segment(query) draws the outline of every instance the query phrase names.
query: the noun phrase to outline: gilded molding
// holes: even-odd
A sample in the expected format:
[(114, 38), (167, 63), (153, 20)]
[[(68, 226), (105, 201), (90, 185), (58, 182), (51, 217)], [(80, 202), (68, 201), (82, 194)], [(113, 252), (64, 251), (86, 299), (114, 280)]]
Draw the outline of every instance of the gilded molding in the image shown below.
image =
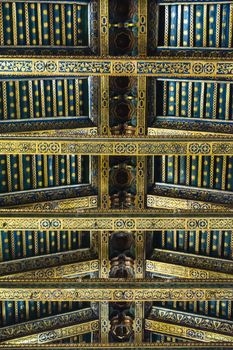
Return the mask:
[(179, 338), (183, 338), (197, 340), (203, 342), (233, 342), (233, 336), (214, 333), (215, 332), (205, 331), (189, 327), (186, 327), (173, 324), (169, 324), (164, 322), (157, 321), (146, 319), (145, 322), (145, 329), (156, 333), (161, 333), (171, 335)]
[[(74, 262), (70, 264), (61, 265), (54, 267), (39, 269), (27, 272), (25, 271), (14, 274), (1, 276), (0, 280), (11, 279), (35, 279), (39, 280), (45, 278), (73, 278), (84, 275), (99, 271), (99, 262), (96, 258), (96, 260), (89, 260), (81, 262)], [(1, 268), (1, 262), (0, 265)]]
[[(41, 230), (45, 231), (56, 230), (76, 230), (78, 226), (79, 230), (94, 230), (98, 231), (105, 230), (113, 231), (115, 230), (134, 231), (167, 230), (194, 230), (198, 229), (209, 230), (232, 230), (233, 224), (233, 219), (228, 213), (228, 216), (219, 213), (218, 217), (207, 217), (203, 218), (197, 217), (193, 214), (187, 218), (183, 213), (183, 216), (174, 217), (174, 213), (166, 214), (158, 218), (158, 213), (147, 214), (137, 213), (136, 217), (130, 212), (123, 212), (128, 217), (121, 218), (121, 215), (114, 216), (103, 211), (89, 214), (80, 213), (78, 217), (64, 217), (60, 216), (59, 218), (54, 217), (38, 217), (20, 216), (10, 217), (8, 216), (0, 217), (0, 230)], [(105, 216), (100, 216), (101, 213)]]
[(109, 0), (100, 0), (99, 8), (100, 12), (100, 54), (101, 56), (108, 55), (109, 53)]
[(213, 331), (217, 333), (223, 333), (231, 335), (233, 330), (233, 322), (230, 320), (226, 320), (209, 316), (199, 315), (199, 314), (182, 311), (160, 307), (153, 306), (150, 312), (149, 317), (150, 319), (174, 323), (178, 325), (188, 326), (205, 330)]
[(195, 200), (191, 200), (180, 198), (174, 198), (156, 195), (149, 195), (151, 194), (147, 195), (147, 207), (150, 208), (164, 208), (178, 210), (184, 210), (201, 211), (199, 210), (206, 211), (225, 211), (229, 212), (233, 211), (233, 208), (227, 205), (215, 204), (208, 202), (201, 201)]
[(64, 140), (47, 140), (49, 141), (40, 140), (0, 139), (0, 154), (38, 154), (57, 155), (61, 154), (100, 155), (125, 155), (129, 156), (140, 155), (161, 155), (165, 154), (184, 155), (233, 155), (233, 141), (231, 138), (227, 140), (206, 141), (197, 139), (190, 142), (183, 139), (177, 140), (166, 138), (166, 140), (159, 138), (133, 138), (131, 139), (125, 138), (117, 140), (113, 138), (105, 139), (104, 138), (100, 139), (88, 138), (86, 136), (85, 141), (81, 140), (73, 139), (69, 141)]
[(145, 57), (147, 54), (147, 29), (148, 23), (147, 12), (148, 4), (147, 0), (139, 0), (138, 3), (138, 53), (140, 57)]
[(231, 78), (233, 75), (233, 64), (231, 60), (218, 61), (216, 60), (193, 60), (181, 58), (176, 60), (171, 58), (163, 59), (154, 58), (149, 59), (133, 58), (135, 59), (117, 58), (92, 58), (80, 57), (79, 59), (61, 58), (18, 58), (0, 57), (0, 76), (18, 76), (22, 75), (33, 76), (53, 76), (60, 75), (64, 76), (69, 75), (81, 76), (120, 75), (138, 76), (171, 77), (198, 77)]
[(166, 349), (181, 350), (188, 349), (197, 350), (201, 349), (214, 350), (232, 349), (232, 344), (228, 342), (229, 343), (218, 342), (220, 343), (211, 343), (213, 342), (206, 343), (202, 343), (193, 341), (192, 343), (187, 342), (171, 343), (173, 342), (159, 343), (129, 343), (111, 343), (93, 343), (89, 344), (87, 343), (65, 344), (44, 344), (32, 345), (28, 344), (18, 345), (11, 344), (11, 345), (4, 344), (0, 344), (0, 349), (21, 350), (44, 350), (48, 349), (53, 350), (61, 350), (74, 349), (91, 350), (96, 349), (101, 350), (103, 349), (108, 350), (119, 349), (130, 350), (134, 349), (137, 350), (141, 349), (160, 350), (168, 350)]
[(91, 308), (87, 308), (78, 310), (61, 314), (59, 314), (47, 317), (29, 321), (0, 328), (0, 341), (7, 341), (11, 339), (24, 337), (33, 334), (41, 332), (49, 331), (50, 329), (57, 328), (61, 328), (64, 324), (69, 325), (73, 325), (71, 324), (78, 323), (88, 321), (94, 318), (94, 314)]
[(107, 302), (148, 301), (207, 301), (211, 300), (222, 301), (232, 300), (233, 296), (233, 282), (229, 280), (207, 280), (190, 280), (186, 279), (172, 280), (160, 280), (154, 279), (138, 280), (110, 279), (72, 280), (57, 279), (51, 280), (12, 280), (10, 281), (2, 280), (0, 288), (0, 300), (5, 301), (15, 300), (48, 301), (84, 301)]
[(158, 275), (168, 276), (192, 279), (228, 279), (233, 279), (233, 273), (232, 275), (227, 273), (218, 272), (185, 266), (181, 265), (177, 265), (169, 263), (157, 261), (150, 260), (146, 260), (146, 271)]
[(98, 331), (99, 327), (99, 320), (93, 320), (88, 322), (87, 322), (70, 326), (43, 332), (39, 333), (39, 334), (27, 336), (17, 339), (6, 341), (7, 344), (39, 344), (48, 343), (56, 341), (67, 338), (73, 337), (82, 334), (86, 334), (86, 333)]
[[(6, 276), (8, 277), (24, 274), (28, 277), (27, 272), (31, 273), (30, 269), (31, 270), (49, 271), (53, 271), (54, 267), (66, 265), (71, 266), (77, 262), (80, 264), (80, 268), (85, 269), (85, 265), (86, 261), (90, 264), (93, 260), (94, 263), (93, 268), (97, 268), (98, 264), (98, 260), (94, 260), (96, 257), (95, 253), (89, 249), (80, 249), (64, 252), (55, 253), (44, 256), (45, 255), (31, 257), (27, 258), (13, 260), (0, 262), (0, 279)], [(42, 273), (39, 277), (45, 277), (46, 274)], [(58, 269), (58, 274), (59, 276), (59, 271), (63, 274), (62, 267), (61, 270)], [(69, 272), (69, 268), (67, 271)], [(53, 272), (56, 273), (56, 271)]]
[(2, 211), (9, 212), (33, 212), (37, 213), (39, 212), (46, 213), (50, 212), (48, 213), (54, 212), (54, 213), (62, 211), (63, 212), (71, 212), (76, 214), (77, 210), (97, 208), (98, 199), (97, 196), (86, 196), (88, 197), (73, 198), (61, 200), (56, 201), (56, 200), (45, 202), (38, 202), (34, 204), (18, 206), (5, 209), (1, 209)]
[(199, 269), (211, 270), (215, 273), (226, 274), (226, 275), (233, 274), (233, 261), (231, 260), (216, 258), (217, 257), (204, 256), (199, 254), (197, 255), (188, 253), (159, 249), (155, 248), (153, 252), (151, 259), (155, 260), (159, 262), (163, 262), (177, 265), (186, 266), (190, 268)]

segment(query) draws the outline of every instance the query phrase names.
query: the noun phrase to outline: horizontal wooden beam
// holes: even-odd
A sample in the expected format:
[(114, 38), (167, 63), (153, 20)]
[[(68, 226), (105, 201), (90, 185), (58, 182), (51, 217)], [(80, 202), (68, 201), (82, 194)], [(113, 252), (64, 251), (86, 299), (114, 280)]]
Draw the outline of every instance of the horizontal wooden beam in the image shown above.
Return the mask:
[(221, 213), (203, 214), (199, 215), (194, 213), (177, 213), (175, 217), (173, 213), (149, 211), (143, 213), (136, 211), (118, 211), (116, 212), (92, 211), (88, 213), (79, 213), (77, 217), (62, 213), (58, 216), (40, 215), (39, 214), (31, 216), (28, 213), (19, 215), (12, 215), (4, 213), (0, 213), (0, 230), (41, 230), (45, 231), (58, 230), (87, 230), (98, 230), (96, 231), (107, 230), (111, 231), (114, 230), (134, 231), (167, 230), (232, 230), (233, 224), (233, 217), (232, 213)]
[(87, 134), (92, 130), (98, 129), (93, 125), (93, 123), (90, 118), (84, 117), (65, 117), (57, 116), (57, 117), (21, 119), (17, 119), (13, 121), (11, 120), (0, 120), (0, 134), (7, 133), (15, 133), (30, 132), (37, 131), (46, 131), (48, 134), (50, 130), (63, 130), (68, 129), (66, 130), (74, 129), (81, 134)]
[(206, 256), (181, 252), (162, 249), (155, 248), (152, 255), (151, 259), (161, 262), (169, 263), (178, 265), (187, 266), (191, 268), (196, 268), (200, 269), (211, 270), (215, 272), (229, 274), (233, 274), (233, 260), (222, 259), (215, 257)]
[(70, 326), (64, 326), (60, 328), (42, 332), (39, 333), (34, 335), (31, 335), (20, 338), (7, 341), (7, 344), (38, 344), (49, 343), (72, 337), (83, 334), (85, 334), (98, 331), (99, 329), (99, 320), (94, 320), (83, 323), (77, 324)]
[(56, 139), (44, 140), (20, 138), (15, 139), (7, 138), (0, 138), (0, 154), (34, 154), (61, 155), (70, 154), (93, 155), (125, 155), (129, 156), (140, 155), (181, 155), (202, 155), (206, 156), (213, 155), (233, 155), (233, 140), (231, 137), (229, 140), (223, 139), (212, 141), (197, 138), (190, 141), (184, 139), (164, 138), (153, 138), (149, 137), (141, 138), (124, 138), (119, 140), (115, 138), (91, 138), (85, 137), (85, 139), (58, 140)]
[(169, 276), (182, 278), (195, 279), (228, 279), (233, 279), (233, 274), (230, 274), (197, 268), (190, 267), (182, 265), (178, 265), (167, 262), (163, 262), (146, 259), (146, 271), (156, 275)]
[[(0, 342), (5, 342), (14, 339), (13, 343), (17, 339), (22, 340), (22, 337), (32, 336), (31, 340), (33, 340), (35, 336), (38, 336), (38, 340), (40, 337), (40, 333), (52, 331), (53, 329), (57, 329), (61, 328), (65, 325), (67, 326), (71, 326), (75, 324), (84, 323), (88, 321), (93, 320), (96, 316), (91, 308), (87, 308), (78, 310), (61, 314), (58, 314), (47, 317), (42, 318), (7, 326), (0, 328)], [(40, 343), (40, 341), (37, 342)]]
[[(18, 279), (35, 279), (39, 280), (47, 277), (51, 279), (54, 278), (73, 278), (87, 274), (99, 271), (99, 262), (96, 258), (96, 260), (89, 260), (81, 262), (74, 262), (69, 264), (61, 265), (54, 267), (38, 269), (30, 271), (24, 271), (8, 275), (0, 276), (0, 280), (10, 279), (10, 280), (15, 278)], [(49, 258), (47, 256), (47, 261)], [(1, 269), (1, 263), (0, 266)]]
[(216, 332), (217, 334), (221, 334), (221, 333), (232, 336), (233, 326), (233, 321), (209, 316), (206, 316), (194, 313), (173, 309), (157, 306), (153, 306), (150, 311), (148, 318), (151, 319), (170, 323), (170, 322), (174, 323), (178, 325), (190, 327), (195, 328), (202, 330), (207, 330), (212, 332)]
[(157, 57), (148, 59), (138, 57), (126, 59), (127, 58), (111, 58), (107, 57), (95, 58), (97, 57), (89, 58), (84, 57), (76, 58), (46, 58), (42, 57), (36, 58), (27, 58), (17, 57), (13, 58), (5, 57), (0, 57), (0, 74), (2, 77), (7, 76), (11, 77), (30, 76), (79, 76), (88, 76), (92, 75), (97, 76), (105, 75), (124, 76), (142, 76), (165, 77), (188, 77), (225, 78), (229, 78), (233, 76), (233, 62), (230, 60), (223, 60), (205, 59), (201, 60), (184, 58), (175, 59), (167, 58), (162, 59)]
[[(150, 195), (163, 196), (169, 197), (173, 199), (180, 198), (195, 201), (203, 201), (213, 203), (217, 205), (221, 204), (228, 205), (232, 207), (233, 203), (233, 191), (228, 191), (206, 188), (202, 188), (193, 186), (177, 185), (178, 184), (160, 183), (156, 182), (150, 192)], [(201, 210), (204, 208), (200, 208)]]
[(178, 117), (162, 116), (164, 117), (158, 116), (156, 120), (151, 129), (156, 128), (171, 129), (191, 131), (196, 131), (220, 133), (226, 134), (227, 133), (233, 133), (233, 124), (231, 120), (204, 119), (200, 118), (191, 118), (185, 117), (187, 118), (176, 116)]
[(71, 349), (78, 350), (76, 349), (89, 350), (97, 349), (100, 350), (104, 349), (107, 350), (119, 349), (130, 350), (134, 349), (137, 350), (141, 349), (160, 350), (166, 350), (170, 349), (175, 350), (182, 350), (186, 349), (190, 350), (197, 350), (201, 349), (214, 350), (232, 349), (232, 343), (222, 343), (224, 342), (215, 343), (211, 342), (207, 343), (202, 343), (193, 341), (195, 342), (189, 343), (190, 342), (174, 343), (167, 342), (163, 343), (129, 343), (111, 343), (86, 343), (64, 344), (41, 344), (35, 345), (25, 344), (21, 344), (16, 345), (12, 344), (0, 344), (0, 349), (19, 350), (48, 350), (46, 349), (55, 350), (64, 350)]
[(160, 350), (166, 350), (170, 349), (175, 350), (182, 350), (186, 349), (190, 350), (197, 350), (201, 349), (214, 350), (232, 349), (232, 343), (222, 343), (224, 342), (215, 343), (211, 342), (207, 343), (202, 343), (193, 341), (195, 342), (189, 343), (190, 342), (174, 343), (169, 342), (161, 343), (127, 343), (85, 343), (63, 344), (39, 344), (35, 345), (25, 344), (21, 344), (16, 345), (12, 344), (0, 344), (0, 349), (19, 350), (45, 350), (49, 349), (52, 350), (64, 350), (71, 349), (78, 350), (76, 349), (89, 350), (97, 349), (100, 350), (104, 349), (107, 350), (119, 349), (130, 350), (134, 349), (137, 350), (141, 349)]
[[(61, 200), (54, 200), (43, 202), (37, 202), (25, 205), (18, 205), (10, 207), (4, 208), (0, 208), (0, 210), (9, 213), (23, 212), (40, 213), (53, 213), (60, 212), (77, 213), (77, 211), (85, 209), (90, 209), (97, 208), (98, 202), (98, 198), (97, 194), (92, 196), (87, 196), (74, 198), (70, 198)], [(58, 192), (60, 190), (57, 188)]]
[(202, 342), (228, 342), (233, 343), (233, 336), (215, 333), (210, 331), (202, 330), (190, 327), (181, 326), (176, 324), (163, 322), (155, 320), (145, 319), (145, 330), (165, 335), (171, 335), (180, 338), (195, 340)]
[[(38, 271), (38, 269), (41, 271), (53, 271), (55, 275), (52, 275), (55, 277), (56, 273), (53, 269), (59, 266), (70, 266), (77, 262), (80, 264), (87, 261), (87, 262), (91, 263), (91, 261), (95, 262), (96, 254), (92, 250), (87, 248), (88, 249), (81, 249), (62, 252), (45, 255), (31, 257), (20, 259), (0, 262), (0, 279), (7, 276), (8, 277), (12, 275), (14, 276), (20, 274), (25, 274), (25, 279), (27, 275), (27, 272), (31, 273), (31, 271)], [(64, 276), (65, 270), (61, 269), (60, 273)], [(94, 264), (93, 268), (97, 268), (95, 263)], [(67, 272), (70, 273), (68, 267)], [(46, 277), (46, 274), (42, 276)], [(83, 266), (81, 265), (79, 267)]]
[(202, 201), (194, 199), (193, 200), (189, 199), (180, 198), (176, 198), (157, 195), (153, 195), (149, 194), (148, 196), (147, 194), (147, 207), (150, 208), (163, 208), (177, 210), (186, 210), (201, 211), (199, 210), (206, 211), (233, 211), (232, 205), (224, 205), (211, 203), (206, 201)]
[(52, 279), (54, 280), (44, 279), (39, 281), (35, 280), (19, 280), (13, 279), (9, 281), (2, 280), (0, 287), (0, 300), (7, 301), (13, 300), (38, 301), (85, 301), (89, 302), (93, 301), (97, 302), (104, 301), (112, 302), (143, 301), (164, 301), (162, 300), (185, 301), (233, 300), (233, 281), (227, 280), (191, 280), (185, 279), (175, 280), (145, 279), (147, 280), (101, 279), (82, 280)]
[[(18, 191), (14, 192), (13, 196), (11, 192), (5, 193), (0, 193), (0, 207), (15, 207), (22, 206), (26, 204), (30, 204), (32, 203), (34, 207), (36, 201), (39, 205), (40, 209), (40, 202), (43, 209), (43, 203), (50, 202), (54, 200), (58, 207), (59, 207), (59, 200), (64, 200), (68, 199), (72, 201), (73, 199), (82, 198), (82, 199), (89, 196), (93, 197), (95, 191), (90, 184), (79, 184), (77, 185), (71, 185), (51, 187), (46, 187), (38, 189), (26, 190)], [(61, 202), (60, 205), (61, 205), (60, 210), (64, 209), (69, 206), (68, 202), (63, 202), (63, 206)], [(94, 206), (97, 207), (97, 200), (94, 201)], [(26, 212), (28, 207), (25, 207)], [(72, 202), (70, 204), (72, 207)], [(78, 204), (76, 201), (75, 204)]]

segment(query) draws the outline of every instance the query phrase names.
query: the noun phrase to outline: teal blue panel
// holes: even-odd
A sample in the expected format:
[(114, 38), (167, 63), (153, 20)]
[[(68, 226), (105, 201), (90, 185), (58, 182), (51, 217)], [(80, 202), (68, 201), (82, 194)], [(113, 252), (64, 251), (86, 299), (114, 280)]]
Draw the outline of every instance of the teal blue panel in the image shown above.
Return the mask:
[(8, 187), (7, 183), (8, 179), (7, 169), (6, 156), (2, 155), (0, 157), (0, 186), (1, 192), (7, 192)]
[(178, 231), (177, 232), (177, 246), (180, 251), (183, 250), (184, 250), (184, 239), (185, 231), (181, 230), (180, 230)]
[(28, 6), (29, 18), (30, 38), (30, 44), (33, 45), (37, 45), (39, 44), (38, 35), (38, 16), (36, 4), (32, 3), (31, 5), (29, 2)]
[(207, 83), (206, 86), (206, 92), (205, 97), (206, 95), (205, 112), (205, 118), (210, 119), (214, 118), (213, 117), (213, 104), (214, 88), (214, 84), (212, 83)]
[(228, 156), (230, 157), (227, 157), (228, 162), (227, 163), (227, 179), (226, 177), (227, 189), (229, 191), (233, 191), (233, 158), (232, 156)]
[(3, 1), (2, 6), (3, 16), (4, 28), (3, 33), (4, 37), (4, 41), (6, 45), (13, 45), (13, 40), (12, 15), (12, 8), (9, 3), (4, 3)]
[(203, 6), (201, 5), (196, 5), (195, 8), (195, 33), (194, 37), (195, 41), (195, 46), (200, 47), (204, 46), (203, 45)]
[(232, 235), (231, 231), (223, 231), (223, 256), (226, 258), (231, 259), (232, 254), (233, 252), (231, 250), (231, 235)]
[(72, 5), (68, 4), (66, 5), (65, 6), (65, 12), (66, 30), (66, 45), (68, 46), (72, 46), (74, 41), (73, 35), (73, 31), (72, 29), (73, 25), (72, 20), (73, 13), (73, 9)]
[(50, 186), (54, 186), (56, 185), (55, 178), (55, 160), (54, 156), (50, 155), (47, 156), (47, 161), (48, 177), (48, 184), (49, 188)]
[(48, 117), (52, 117), (53, 115), (53, 106), (52, 101), (53, 103), (53, 98), (52, 94), (53, 92), (52, 81), (50, 80), (46, 80), (44, 81), (44, 85), (45, 103), (45, 116)]
[(202, 169), (202, 186), (206, 188), (210, 187), (210, 157), (208, 156), (203, 156)]
[(41, 117), (41, 102), (39, 86), (39, 82), (38, 80), (34, 80), (35, 81), (32, 81), (33, 99), (34, 117), (37, 117), (35, 118)]
[(172, 81), (168, 81), (167, 88), (168, 86), (168, 107), (169, 105), (168, 111), (168, 115), (171, 116), (175, 116), (176, 108), (175, 109), (176, 93), (176, 83)]
[(184, 6), (183, 9), (183, 23), (182, 21), (183, 29), (183, 46), (185, 46), (185, 47), (190, 45), (190, 37), (189, 33), (190, 23), (190, 6)]
[(230, 9), (229, 4), (223, 4), (222, 7), (220, 23), (221, 23), (221, 37), (220, 42), (221, 40), (220, 46), (223, 47), (228, 47), (229, 37), (229, 28), (230, 30), (229, 21)]
[[(187, 117), (188, 115), (188, 99), (189, 93), (188, 95), (189, 86), (188, 82), (182, 82), (181, 84), (180, 82), (181, 88), (181, 100), (180, 115), (184, 117)], [(175, 92), (178, 93), (178, 92), (179, 91)]]
[(217, 119), (219, 119), (223, 120), (229, 117), (229, 115), (226, 115), (226, 84), (224, 83), (219, 83), (218, 103), (218, 108)]
[(176, 5), (171, 5), (170, 8), (170, 41), (169, 45), (172, 46), (177, 46), (177, 30), (178, 12), (178, 6)]
[(180, 156), (179, 159), (179, 184), (184, 185), (186, 185), (186, 175), (187, 177), (186, 170), (186, 157), (184, 156)]
[(167, 182), (169, 183), (173, 183), (174, 181), (174, 156), (167, 156)]
[(62, 44), (62, 40), (61, 23), (62, 23), (61, 12), (60, 6), (57, 3), (54, 7), (54, 38), (55, 36), (54, 44), (59, 46), (60, 45)]
[(14, 191), (18, 191), (20, 189), (19, 186), (19, 171), (18, 156), (16, 155), (10, 155), (11, 167), (11, 178), (12, 190)]
[(16, 2), (16, 10), (17, 28), (17, 41), (18, 45), (26, 45), (26, 27), (24, 11), (24, 4), (19, 2)]
[(41, 25), (42, 33), (42, 44), (45, 45), (49, 45), (50, 43), (49, 23), (49, 4), (43, 3), (41, 3), (41, 9), (42, 27)]
[(75, 94), (75, 80), (73, 79), (68, 79), (68, 88), (69, 104), (69, 116), (75, 116), (76, 114), (75, 106), (76, 108), (75, 100), (78, 105), (78, 101), (76, 101)]
[(193, 85), (193, 111), (192, 116), (195, 118), (200, 118), (200, 114), (201, 110), (200, 111), (201, 104), (200, 106), (201, 92), (201, 83), (197, 82), (194, 82)]
[(223, 161), (223, 157), (221, 156), (217, 157), (216, 157), (215, 161), (214, 172), (214, 188), (220, 190), (222, 187), (222, 179)]
[(211, 47), (216, 47), (216, 21), (217, 5), (213, 4), (212, 3), (209, 7), (209, 17), (207, 22), (208, 30), (208, 46)]
[(198, 157), (196, 156), (191, 156), (190, 159), (191, 170), (191, 174), (190, 185), (193, 186), (197, 186), (198, 184)]

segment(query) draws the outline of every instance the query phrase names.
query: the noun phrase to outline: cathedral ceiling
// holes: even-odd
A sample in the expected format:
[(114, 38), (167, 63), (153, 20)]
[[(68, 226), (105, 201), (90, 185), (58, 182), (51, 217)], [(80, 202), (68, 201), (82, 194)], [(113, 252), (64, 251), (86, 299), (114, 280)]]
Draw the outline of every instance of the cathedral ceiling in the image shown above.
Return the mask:
[(106, 0), (8, 1), (0, 0), (0, 349), (169, 349), (215, 349), (233, 348), (233, 123), (233, 3), (229, 0)]

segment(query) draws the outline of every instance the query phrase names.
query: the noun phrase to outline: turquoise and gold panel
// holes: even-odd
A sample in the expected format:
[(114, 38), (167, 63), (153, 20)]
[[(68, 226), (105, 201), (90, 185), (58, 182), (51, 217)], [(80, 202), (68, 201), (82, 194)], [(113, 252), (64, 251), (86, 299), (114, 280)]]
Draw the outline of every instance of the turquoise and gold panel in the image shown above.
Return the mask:
[(149, 115), (149, 125), (159, 128), (177, 129), (195, 131), (212, 132), (233, 133), (233, 83), (226, 81), (192, 80), (179, 79), (148, 79), (148, 89), (151, 93), (148, 101)]
[(88, 46), (88, 3), (77, 4), (76, 2), (62, 2), (58, 1), (49, 3), (43, 2), (22, 2), (18, 1), (10, 2), (1, 1), (0, 6), (1, 46), (33, 46), (48, 47), (52, 46), (73, 47), (82, 47)]
[(42, 130), (80, 128), (93, 124), (90, 119), (89, 107), (92, 85), (88, 78), (72, 78), (68, 79), (58, 78), (52, 79), (47, 78), (39, 80), (37, 79), (3, 80), (0, 81), (0, 133), (8, 132), (34, 130)]
[(159, 20), (158, 43), (158, 49), (171, 48), (171, 49), (190, 48), (206, 49), (210, 48), (225, 49), (231, 49), (233, 46), (233, 5), (231, 1), (217, 2), (208, 1), (194, 2), (188, 1), (184, 3), (178, 1), (173, 3), (167, 3), (164, 1), (158, 1)]
[(0, 180), (1, 184), (0, 188), (0, 192), (4, 193), (53, 187), (58, 186), (64, 186), (81, 184), (85, 184), (89, 183), (89, 156), (79, 156), (71, 155), (65, 156), (57, 155), (59, 156), (47, 155), (9, 155), (9, 156), (0, 156)]

